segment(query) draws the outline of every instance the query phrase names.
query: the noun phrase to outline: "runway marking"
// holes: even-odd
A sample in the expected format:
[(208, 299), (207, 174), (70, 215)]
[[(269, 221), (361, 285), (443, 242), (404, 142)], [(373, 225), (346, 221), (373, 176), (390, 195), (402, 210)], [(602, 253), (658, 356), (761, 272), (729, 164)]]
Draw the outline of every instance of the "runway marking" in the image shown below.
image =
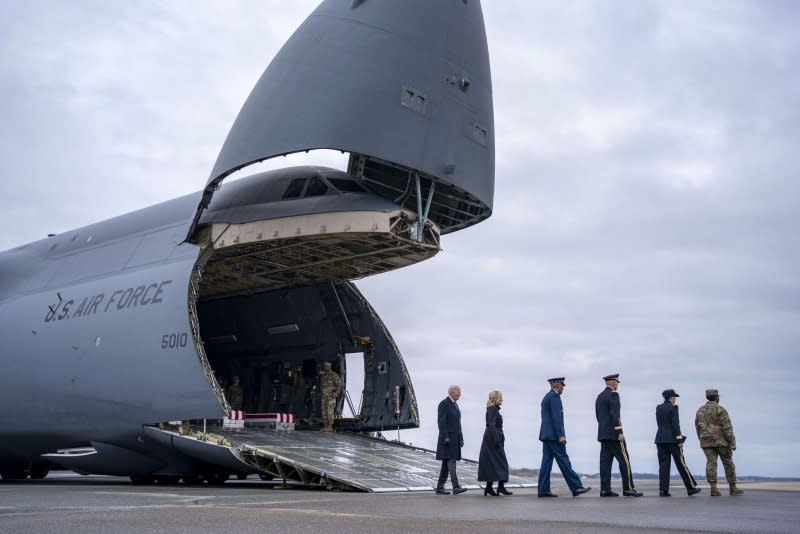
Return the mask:
[(285, 500), (275, 501), (250, 501), (226, 503), (222, 502), (217, 504), (205, 504), (202, 506), (215, 507), (223, 507), (227, 508), (236, 507), (243, 507), (264, 506), (281, 505), (292, 504), (290, 505), (309, 504), (316, 504), (337, 503), (341, 501), (334, 499), (310, 499), (308, 500), (293, 500), (289, 501)]
[[(6, 508), (12, 513), (3, 513), (0, 518), (49, 515), (55, 513), (95, 513), (99, 510), (106, 511), (123, 511), (173, 509), (185, 509), (186, 503), (182, 501), (180, 503), (170, 504), (134, 505), (110, 506), (99, 504), (95, 507), (61, 507), (44, 510), (13, 512), (17, 508), (11, 507)], [(256, 506), (279, 504), (286, 505), (287, 501), (263, 501), (259, 502), (249, 501), (248, 502), (223, 504), (203, 503), (204, 504), (195, 503), (197, 507), (208, 508), (246, 508)], [(335, 499), (311, 499), (300, 501), (290, 501), (292, 505), (303, 504), (339, 502)], [(316, 510), (309, 510), (297, 509), (309, 513), (327, 514), (327, 512)], [(339, 513), (338, 515), (360, 517), (361, 515)], [(292, 511), (295, 509), (277, 508), (276, 511)], [(204, 497), (204, 499), (214, 498), (214, 496)], [(133, 492), (124, 492), (128, 494)]]
[[(295, 514), (297, 513), (309, 515), (313, 515), (332, 516), (346, 518), (357, 518), (380, 519), (386, 519), (393, 520), (398, 518), (401, 516), (376, 516), (372, 514), (362, 513), (349, 513), (329, 511), (316, 509), (288, 508), (271, 508), (270, 512), (286, 512)], [(217, 506), (220, 508), (235, 508), (232, 506)]]
[(211, 499), (216, 497), (214, 496), (185, 495), (170, 493), (164, 493), (132, 492), (101, 491), (95, 491), (91, 493), (98, 494), (123, 495), (157, 497), (192, 499)]

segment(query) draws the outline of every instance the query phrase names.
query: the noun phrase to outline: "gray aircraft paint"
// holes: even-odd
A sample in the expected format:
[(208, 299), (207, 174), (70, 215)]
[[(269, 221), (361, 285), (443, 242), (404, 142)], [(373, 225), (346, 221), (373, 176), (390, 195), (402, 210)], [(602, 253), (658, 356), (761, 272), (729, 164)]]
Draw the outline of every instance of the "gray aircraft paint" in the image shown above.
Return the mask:
[[(190, 461), (146, 434), (141, 426), (177, 419), (221, 417), (223, 409), (194, 349), (189, 314), (193, 298), (189, 287), (202, 250), (191, 242), (196, 228), (216, 221), (239, 222), (337, 210), (389, 210), (391, 203), (377, 196), (344, 194), (289, 204), (253, 203), (247, 194), (237, 201), (235, 192), (246, 183), (223, 189), (211, 201), (212, 194), (226, 175), (253, 162), (304, 149), (333, 148), (384, 160), (450, 185), (491, 209), (494, 183), (494, 139), (489, 62), (480, 4), (474, 0), (406, 0), (402, 2), (326, 0), (302, 25), (274, 59), (245, 103), (220, 153), (205, 190), (0, 253), (0, 337), (3, 372), (0, 376), (0, 400), (6, 408), (0, 416), (0, 466), (65, 447), (95, 445), (104, 470), (122, 473), (114, 465), (131, 462), (130, 474), (144, 473), (154, 465), (171, 466), (170, 473), (192, 469)], [(348, 285), (351, 297), (372, 315), (368, 326), (400, 364), (392, 372), (406, 374), (400, 355), (383, 324), (355, 289)], [(406, 422), (416, 420), (416, 405), (404, 407)], [(255, 175), (249, 183), (270, 179)]]
[[(0, 401), (6, 406), (20, 406), (21, 410), (5, 410), (0, 416), (1, 433), (9, 439), (30, 434), (51, 435), (57, 440), (65, 436), (80, 440), (89, 437), (98, 440), (142, 425), (183, 418), (222, 416), (222, 411), (198, 363), (191, 337), (187, 311), (187, 287), (196, 258), (191, 255), (183, 259), (120, 272), (116, 274), (66, 286), (59, 291), (63, 300), (60, 305), (55, 292), (47, 291), (4, 302), (0, 309), (0, 336), (4, 341), (4, 371), (0, 377)], [(188, 336), (174, 347), (161, 347), (162, 335)], [(144, 288), (136, 302), (132, 299), (138, 288)]]

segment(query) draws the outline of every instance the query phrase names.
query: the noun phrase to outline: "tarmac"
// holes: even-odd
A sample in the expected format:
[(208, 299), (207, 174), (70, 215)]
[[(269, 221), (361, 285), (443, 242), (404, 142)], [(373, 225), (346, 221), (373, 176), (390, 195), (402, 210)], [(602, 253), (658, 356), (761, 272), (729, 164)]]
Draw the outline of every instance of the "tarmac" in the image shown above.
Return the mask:
[(372, 533), (534, 532), (585, 533), (683, 532), (792, 533), (800, 532), (800, 482), (742, 484), (746, 495), (710, 498), (707, 486), (700, 495), (689, 498), (681, 486), (673, 485), (671, 498), (659, 497), (655, 481), (641, 481), (636, 487), (646, 494), (641, 498), (599, 498), (597, 479), (585, 481), (594, 490), (578, 498), (572, 498), (560, 477), (553, 477), (553, 489), (561, 498), (538, 499), (533, 489), (515, 490), (512, 497), (484, 497), (481, 491), (471, 490), (459, 496), (437, 496), (432, 492), (376, 494), (348, 492), (313, 491), (267, 483), (253, 477), (244, 481), (232, 480), (220, 487), (176, 485), (172, 486), (135, 486), (121, 478), (56, 473), (41, 481), (0, 483), (0, 533), (98, 533), (224, 532), (230, 534), (257, 532)]

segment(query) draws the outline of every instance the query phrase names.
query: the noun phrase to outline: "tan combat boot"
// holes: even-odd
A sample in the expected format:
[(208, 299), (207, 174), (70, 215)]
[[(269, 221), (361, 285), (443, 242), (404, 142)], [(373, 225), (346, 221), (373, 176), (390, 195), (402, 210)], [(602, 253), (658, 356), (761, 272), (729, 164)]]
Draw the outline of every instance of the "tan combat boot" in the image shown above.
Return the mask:
[(717, 483), (715, 482), (710, 482), (710, 495), (713, 497), (721, 496), (721, 494), (719, 491), (717, 487)]
[(730, 495), (734, 496), (741, 495), (745, 492), (744, 491), (736, 486), (736, 483), (731, 483), (730, 486)]

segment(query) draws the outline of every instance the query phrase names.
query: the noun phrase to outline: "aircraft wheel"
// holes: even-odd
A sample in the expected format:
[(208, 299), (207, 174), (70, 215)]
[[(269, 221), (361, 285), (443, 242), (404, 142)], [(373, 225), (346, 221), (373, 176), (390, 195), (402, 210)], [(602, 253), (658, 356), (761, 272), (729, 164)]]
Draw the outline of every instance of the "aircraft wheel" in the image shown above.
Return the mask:
[(217, 486), (221, 486), (226, 482), (230, 475), (229, 473), (213, 473), (205, 477), (209, 485)]
[(18, 480), (23, 480), (28, 477), (24, 470), (6, 470), (4, 471), (0, 471), (0, 476), (3, 480), (7, 481)]
[(243, 473), (239, 473), (236, 475), (238, 480), (243, 480), (247, 479), (248, 475), (249, 474)]
[(192, 475), (194, 476), (186, 476), (182, 477), (182, 481), (186, 484), (192, 486), (199, 486), (203, 484), (204, 478), (201, 476)]
[(180, 482), (180, 477), (175, 475), (160, 475), (156, 477), (156, 482), (160, 485), (174, 485)]
[(134, 485), (152, 485), (155, 481), (155, 477), (151, 475), (131, 475), (130, 478)]
[(44, 479), (49, 473), (49, 469), (44, 467), (32, 466), (29, 471), (29, 475), (31, 479), (38, 480)]
[(274, 476), (270, 474), (266, 473), (260, 473), (259, 476), (261, 480), (266, 481), (272, 481), (274, 478)]

